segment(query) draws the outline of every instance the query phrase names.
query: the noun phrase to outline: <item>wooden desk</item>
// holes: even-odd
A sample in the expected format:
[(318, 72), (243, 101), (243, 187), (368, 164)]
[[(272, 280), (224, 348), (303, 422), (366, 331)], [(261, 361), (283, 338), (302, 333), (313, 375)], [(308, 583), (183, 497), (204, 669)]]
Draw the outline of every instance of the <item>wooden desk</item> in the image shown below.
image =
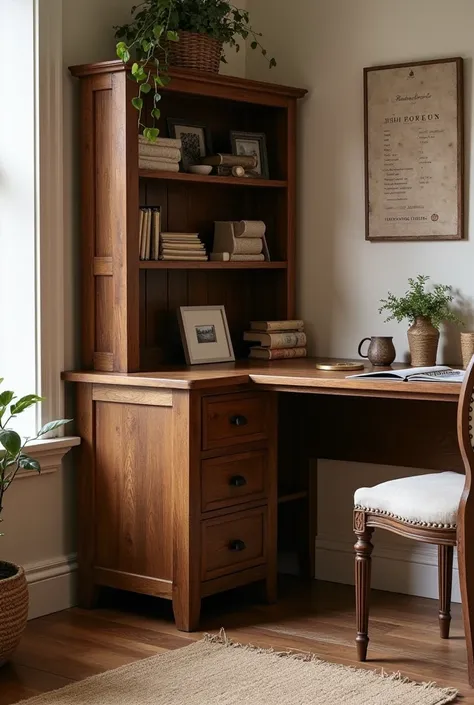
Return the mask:
[(303, 557), (307, 574), (314, 577), (314, 540), (316, 532), (316, 478), (309, 468), (311, 458), (329, 458), (426, 468), (463, 470), (456, 437), (456, 413), (460, 384), (348, 380), (344, 374), (316, 371), (313, 360), (264, 363), (254, 361), (187, 368), (170, 368), (154, 373), (67, 372), (63, 379), (77, 383), (77, 431), (81, 436), (79, 482), (79, 583), (81, 604), (92, 606), (98, 586), (106, 585), (172, 599), (177, 628), (188, 631), (198, 628), (201, 597), (254, 581), (265, 580), (267, 600), (276, 600), (277, 520), (285, 527), (284, 536), (292, 535)]

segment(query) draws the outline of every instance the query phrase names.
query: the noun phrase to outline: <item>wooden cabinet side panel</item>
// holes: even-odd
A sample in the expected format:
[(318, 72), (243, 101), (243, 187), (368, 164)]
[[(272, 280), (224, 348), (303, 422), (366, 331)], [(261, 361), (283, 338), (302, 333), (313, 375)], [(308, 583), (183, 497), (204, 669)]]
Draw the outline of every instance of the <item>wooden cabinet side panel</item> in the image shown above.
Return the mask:
[(173, 408), (109, 402), (96, 402), (96, 476), (95, 485), (96, 507), (96, 566), (139, 575), (168, 580), (172, 580), (172, 414)]

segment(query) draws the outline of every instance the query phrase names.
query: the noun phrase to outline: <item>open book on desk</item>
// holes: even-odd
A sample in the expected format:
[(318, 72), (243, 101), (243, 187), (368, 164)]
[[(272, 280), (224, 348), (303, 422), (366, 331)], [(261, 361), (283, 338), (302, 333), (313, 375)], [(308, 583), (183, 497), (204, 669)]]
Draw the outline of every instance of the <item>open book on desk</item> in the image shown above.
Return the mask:
[(464, 370), (453, 369), (448, 366), (439, 366), (411, 368), (395, 370), (383, 370), (375, 372), (371, 372), (352, 375), (347, 376), (347, 378), (366, 378), (380, 380), (420, 381), (445, 382), (462, 382), (464, 378)]

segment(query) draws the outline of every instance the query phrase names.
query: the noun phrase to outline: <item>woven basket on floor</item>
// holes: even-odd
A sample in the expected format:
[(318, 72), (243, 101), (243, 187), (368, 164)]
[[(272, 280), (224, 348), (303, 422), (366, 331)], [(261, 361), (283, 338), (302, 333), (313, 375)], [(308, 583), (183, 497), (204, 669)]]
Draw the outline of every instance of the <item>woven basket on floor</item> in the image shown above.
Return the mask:
[(0, 665), (6, 662), (12, 655), (19, 643), (27, 622), (28, 608), (28, 586), (23, 568), (17, 566), (13, 564), (0, 561)]
[(215, 73), (219, 72), (222, 44), (220, 41), (203, 34), (194, 33), (186, 31), (178, 31), (179, 42), (169, 42), (169, 53), (168, 58), (170, 66), (206, 72)]

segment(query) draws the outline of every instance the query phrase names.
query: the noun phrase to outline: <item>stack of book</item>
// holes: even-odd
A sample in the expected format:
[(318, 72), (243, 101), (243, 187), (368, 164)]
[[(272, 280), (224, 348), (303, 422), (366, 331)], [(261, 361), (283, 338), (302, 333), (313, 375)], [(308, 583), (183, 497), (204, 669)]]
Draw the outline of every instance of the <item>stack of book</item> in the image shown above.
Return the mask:
[(304, 322), (300, 320), (282, 320), (278, 321), (254, 321), (250, 323), (250, 331), (244, 332), (244, 341), (257, 344), (250, 349), (249, 358), (270, 360), (307, 357), (306, 336), (304, 329)]
[(159, 207), (141, 207), (139, 219), (139, 258), (142, 260), (158, 260), (159, 256), (160, 224), (160, 211)]
[(172, 138), (157, 138), (155, 142), (150, 142), (140, 134), (139, 139), (139, 168), (143, 169), (178, 172), (179, 170), (179, 163), (181, 159), (181, 140)]
[(200, 239), (198, 233), (163, 232), (160, 237), (160, 259), (167, 261), (207, 261), (208, 259), (204, 245)]
[(213, 251), (210, 258), (215, 261), (264, 261), (269, 258), (265, 238), (265, 233), (266, 227), (264, 221), (254, 221), (244, 220), (242, 221), (216, 221), (215, 225)]

